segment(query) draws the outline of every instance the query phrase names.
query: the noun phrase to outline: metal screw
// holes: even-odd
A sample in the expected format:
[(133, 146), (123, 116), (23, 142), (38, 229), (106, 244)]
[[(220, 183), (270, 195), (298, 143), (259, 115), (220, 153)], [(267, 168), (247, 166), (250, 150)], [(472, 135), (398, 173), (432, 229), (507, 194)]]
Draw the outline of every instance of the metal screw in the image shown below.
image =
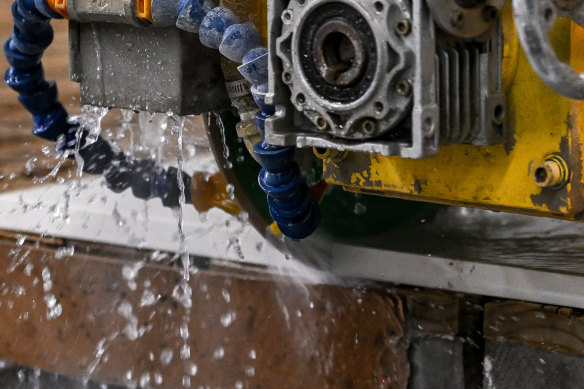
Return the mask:
[(536, 168), (534, 175), (535, 182), (541, 187), (546, 188), (560, 188), (568, 182), (570, 174), (569, 169), (564, 159), (557, 155), (550, 156), (541, 165)]
[(282, 21), (286, 24), (288, 24), (292, 21), (293, 17), (293, 11), (291, 10), (285, 10), (281, 15), (281, 17)]
[(291, 82), (292, 78), (292, 76), (290, 72), (286, 71), (282, 73), (282, 78), (285, 83), (287, 83)]
[(372, 135), (376, 130), (376, 124), (374, 121), (370, 120), (364, 120), (361, 125), (361, 129), (364, 134), (368, 135)]
[(463, 12), (461, 11), (455, 11), (451, 16), (451, 25), (454, 27), (459, 27), (462, 25), (464, 18)]
[(411, 31), (411, 24), (409, 20), (407, 19), (401, 19), (397, 24), (395, 28), (396, 33), (399, 35), (405, 36), (409, 34)]
[(328, 127), (328, 123), (326, 119), (322, 116), (320, 115), (315, 119), (315, 123), (316, 127), (319, 131), (323, 131), (327, 129)]
[(398, 94), (404, 96), (409, 96), (412, 88), (410, 83), (406, 80), (400, 80), (396, 85), (395, 89)]

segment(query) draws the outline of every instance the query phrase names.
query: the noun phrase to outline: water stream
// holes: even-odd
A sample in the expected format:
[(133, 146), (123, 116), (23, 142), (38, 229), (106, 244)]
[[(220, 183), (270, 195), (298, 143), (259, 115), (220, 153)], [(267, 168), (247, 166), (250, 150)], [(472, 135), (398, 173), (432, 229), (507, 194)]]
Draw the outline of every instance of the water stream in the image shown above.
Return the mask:
[[(72, 287), (88, 291), (101, 285), (109, 285), (109, 301), (95, 300), (96, 307), (72, 307), (66, 295), (56, 287), (64, 285), (62, 270), (51, 267), (47, 257), (32, 258), (32, 248), (42, 245), (24, 234), (17, 234), (5, 272), (6, 276), (21, 276), (34, 281), (10, 289), (0, 284), (0, 304), (15, 310), (25, 307), (19, 315), (19, 324), (38, 319), (45, 325), (68, 326), (67, 318), (87, 315), (89, 324), (102, 319), (104, 309), (114, 325), (105, 321), (100, 324), (103, 331), (83, 343), (88, 351), (80, 363), (85, 367), (79, 388), (91, 387), (92, 380), (105, 375), (102, 370), (125, 361), (117, 359), (125, 348), (128, 358), (140, 354), (141, 361), (124, 372), (124, 383), (130, 388), (164, 388), (168, 382), (179, 382), (182, 388), (208, 388), (202, 377), (209, 377), (213, 369), (229, 377), (229, 388), (252, 388), (261, 383), (261, 369), (275, 361), (262, 354), (266, 349), (262, 335), (244, 329), (256, 325), (269, 332), (270, 324), (256, 324), (266, 319), (254, 317), (255, 306), (246, 307), (246, 292), (240, 285), (248, 278), (259, 277), (253, 288), (264, 288), (267, 282), (276, 285), (262, 296), (278, 309), (260, 313), (274, 320), (297, 346), (287, 354), (304, 354), (315, 376), (328, 376), (339, 365), (340, 346), (322, 341), (344, 323), (346, 307), (356, 307), (362, 311), (363, 322), (376, 319), (380, 313), (363, 302), (366, 297), (358, 282), (341, 279), (330, 274), (333, 246), (320, 235), (298, 243), (270, 235), (270, 241), (252, 241), (247, 212), (232, 217), (217, 208), (200, 215), (187, 201), (181, 174), (201, 171), (210, 176), (218, 170), (209, 151), (208, 142), (196, 125), (198, 119), (166, 114), (135, 113), (127, 110), (113, 112), (88, 107), (73, 119), (89, 128), (89, 143), (100, 135), (134, 158), (154, 158), (161, 167), (176, 166), (180, 191), (179, 208), (173, 211), (161, 207), (159, 199), (144, 201), (133, 199), (130, 193), (117, 195), (106, 193), (102, 179), (82, 175), (83, 160), (75, 148), (76, 173), (57, 178), (69, 155), (63, 154), (48, 174), (33, 180), (39, 184), (55, 183), (66, 195), (49, 201), (50, 188), (40, 186), (41, 199), (19, 201), (19, 207), (44, 224), (43, 218), (60, 219), (59, 232), (75, 242), (62, 241), (51, 259), (72, 261), (92, 249), (80, 242), (84, 236), (145, 251), (123, 252), (128, 260), (112, 278), (122, 280), (116, 284), (107, 284), (107, 274), (78, 274), (85, 284), (69, 279)], [(502, 215), (450, 207), (429, 220), (424, 220), (367, 243), (372, 246), (428, 254), (481, 256), (480, 260), (549, 269), (560, 264), (568, 269), (584, 273), (580, 225), (513, 215)], [(42, 371), (16, 369), (16, 381), (40, 388)], [(357, 286), (341, 298), (316, 285)], [(367, 341), (357, 325), (349, 335), (351, 344), (357, 349)], [(267, 264), (252, 262), (273, 246), (281, 252)], [(375, 371), (376, 387), (385, 388), (389, 373)], [(207, 277), (221, 266), (229, 270), (221, 278)], [(351, 211), (358, 215), (365, 212), (364, 205), (357, 202)], [(169, 281), (166, 269), (176, 268), (176, 277)], [(396, 334), (386, 342), (393, 347), (400, 342)], [(239, 366), (236, 371), (226, 372), (221, 366)], [(490, 374), (491, 361), (485, 358), (485, 371)], [(251, 339), (235, 339), (241, 333), (247, 333)], [(0, 373), (11, 366), (0, 361)], [(81, 224), (73, 215), (87, 215)], [(224, 238), (218, 243), (212, 238), (221, 233)], [(202, 271), (196, 265), (211, 267), (210, 272)], [(558, 259), (554, 248), (562, 250), (562, 259)], [(100, 382), (99, 389), (114, 388)], [(224, 157), (229, 157), (229, 151), (224, 143)], [(163, 339), (152, 339), (152, 334), (159, 334)], [(239, 272), (245, 276), (237, 277), (228, 275)], [(159, 285), (173, 285), (167, 291)], [(530, 245), (529, 255), (522, 249)], [(36, 292), (41, 298), (31, 301)], [(232, 196), (234, 188), (225, 188)], [(44, 227), (38, 233), (44, 238)]]

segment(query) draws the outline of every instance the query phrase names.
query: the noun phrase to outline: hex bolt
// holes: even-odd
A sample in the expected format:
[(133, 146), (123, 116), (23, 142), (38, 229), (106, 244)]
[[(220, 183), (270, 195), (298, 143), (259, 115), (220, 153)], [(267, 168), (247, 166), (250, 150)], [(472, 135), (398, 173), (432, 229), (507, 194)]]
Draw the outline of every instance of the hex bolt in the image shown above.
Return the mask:
[(409, 96), (411, 92), (412, 87), (409, 81), (405, 80), (400, 80), (396, 85), (395, 89), (398, 94), (404, 96)]
[(411, 32), (411, 24), (409, 20), (407, 19), (401, 19), (396, 25), (395, 30), (398, 35), (406, 36), (407, 35)]
[(560, 188), (569, 181), (570, 171), (564, 159), (557, 155), (552, 155), (554, 156), (547, 157), (545, 161), (535, 169), (534, 176), (535, 181), (541, 188)]
[(320, 115), (316, 117), (315, 122), (316, 128), (320, 131), (325, 131), (328, 127), (328, 123), (326, 119), (321, 115)]

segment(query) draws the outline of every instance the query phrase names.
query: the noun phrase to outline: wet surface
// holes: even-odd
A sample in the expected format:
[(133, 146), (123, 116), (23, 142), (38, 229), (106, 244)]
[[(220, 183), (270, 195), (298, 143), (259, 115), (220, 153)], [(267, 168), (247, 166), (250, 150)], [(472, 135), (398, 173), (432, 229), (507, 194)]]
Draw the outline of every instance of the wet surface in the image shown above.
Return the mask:
[(454, 207), (444, 207), (435, 216), (429, 215), (380, 236), (372, 237), (367, 242), (377, 247), (411, 253), (472, 261), (579, 274), (584, 274), (584, 223), (513, 214), (501, 213), (475, 209)]
[(0, 351), (3, 358), (12, 362), (103, 382), (145, 387), (205, 387), (280, 387), (282, 377), (295, 377), (285, 385), (290, 388), (372, 388), (401, 387), (407, 375), (403, 306), (400, 299), (381, 291), (297, 283), (292, 279), (273, 277), (264, 273), (248, 274), (215, 269), (190, 271), (187, 294), (182, 271), (170, 267), (76, 253), (66, 258), (55, 258), (53, 251), (24, 244), (18, 252), (11, 252), (11, 244), (0, 244), (0, 264), (9, 270), (0, 275), (0, 309), (3, 313), (3, 324), (0, 328)]

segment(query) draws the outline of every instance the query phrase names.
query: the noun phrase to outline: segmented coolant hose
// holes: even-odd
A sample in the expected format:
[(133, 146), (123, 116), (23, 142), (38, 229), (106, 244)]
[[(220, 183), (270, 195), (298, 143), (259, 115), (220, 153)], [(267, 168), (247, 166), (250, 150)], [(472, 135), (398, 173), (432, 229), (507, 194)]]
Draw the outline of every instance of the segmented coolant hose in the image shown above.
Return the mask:
[[(180, 198), (179, 179), (183, 179), (186, 201), (190, 202), (190, 177), (172, 167), (165, 170), (149, 160), (135, 161), (128, 158), (123, 152), (115, 153), (108, 142), (99, 136), (94, 143), (87, 143), (87, 131), (74, 123), (69, 123), (67, 111), (59, 101), (55, 82), (45, 80), (41, 59), (45, 50), (53, 40), (53, 31), (50, 25), (50, 18), (61, 19), (61, 15), (53, 11), (44, 0), (15, 0), (12, 6), (14, 32), (4, 45), (5, 54), (10, 66), (5, 76), (6, 84), (19, 93), (19, 101), (34, 117), (33, 133), (41, 138), (58, 143), (61, 150), (77, 148), (84, 161), (83, 171), (90, 174), (104, 174), (108, 187), (115, 192), (121, 192), (130, 187), (136, 197), (144, 199), (159, 197), (166, 207), (178, 207)], [(198, 32), (200, 40), (205, 46), (217, 49), (230, 60), (243, 64), (237, 68), (244, 78), (252, 84), (252, 95), (260, 110), (256, 115), (256, 122), (263, 140), (254, 147), (254, 151), (262, 167), (259, 177), (259, 184), (266, 193), (271, 215), (283, 234), (293, 239), (304, 239), (317, 229), (320, 219), (319, 205), (311, 195), (294, 159), (294, 148), (269, 145), (265, 140), (264, 128), (265, 120), (274, 114), (274, 107), (265, 103), (268, 78), (267, 49), (261, 46), (258, 30), (253, 23), (238, 23), (237, 17), (226, 7), (213, 7), (211, 0), (184, 0), (179, 5), (177, 27), (193, 32)]]

